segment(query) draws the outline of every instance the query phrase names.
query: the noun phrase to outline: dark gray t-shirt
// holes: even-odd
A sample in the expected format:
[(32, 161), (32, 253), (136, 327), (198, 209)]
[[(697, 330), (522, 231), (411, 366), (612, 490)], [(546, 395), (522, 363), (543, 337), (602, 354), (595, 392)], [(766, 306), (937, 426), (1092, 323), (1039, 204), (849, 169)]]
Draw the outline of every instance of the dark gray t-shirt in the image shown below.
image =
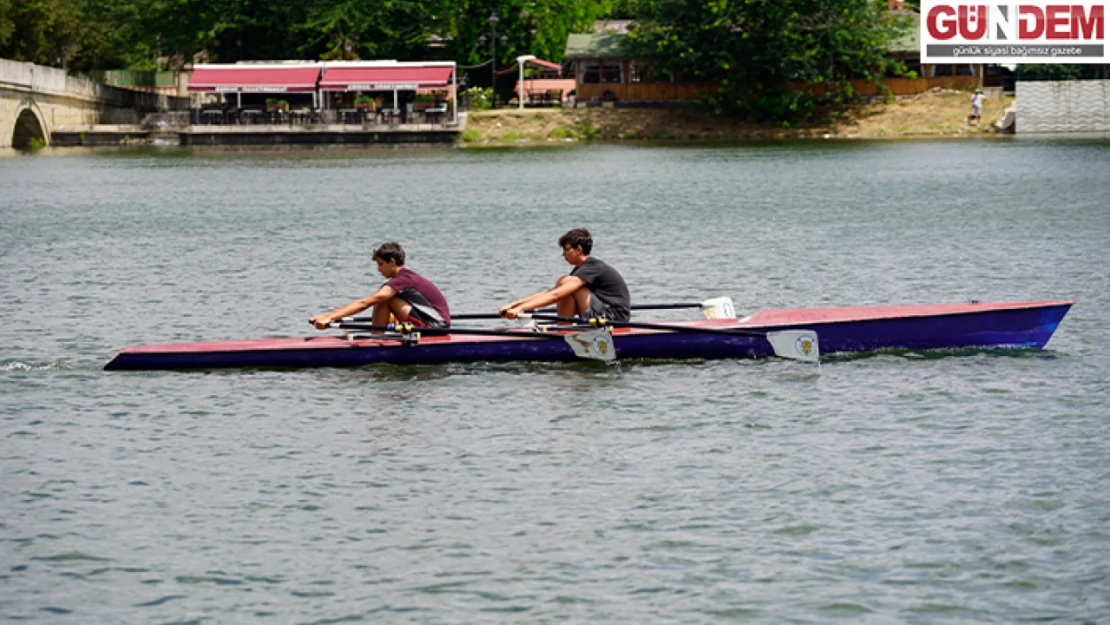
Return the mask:
[(618, 272), (610, 266), (602, 261), (593, 257), (587, 257), (583, 264), (571, 271), (570, 275), (580, 278), (590, 290), (592, 295), (591, 300), (597, 299), (610, 310), (610, 318), (619, 321), (626, 321), (630, 319), (631, 298), (627, 285)]

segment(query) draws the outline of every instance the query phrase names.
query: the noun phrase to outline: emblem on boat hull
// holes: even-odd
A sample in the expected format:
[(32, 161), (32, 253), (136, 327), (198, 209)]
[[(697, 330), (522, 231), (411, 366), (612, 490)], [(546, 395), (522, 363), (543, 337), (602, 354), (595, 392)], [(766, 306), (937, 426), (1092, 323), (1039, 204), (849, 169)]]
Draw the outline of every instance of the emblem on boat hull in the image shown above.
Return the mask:
[(566, 335), (565, 340), (579, 357), (605, 361), (613, 361), (616, 357), (615, 349), (611, 332), (607, 330), (592, 330)]
[(814, 352), (816, 341), (816, 337), (809, 335), (804, 335), (797, 338), (795, 342), (795, 348), (798, 352), (800, 354), (804, 356), (809, 356)]
[(609, 358), (612, 349), (611, 336), (593, 336), (590, 341), (590, 350), (596, 355), (598, 359), (605, 359)]

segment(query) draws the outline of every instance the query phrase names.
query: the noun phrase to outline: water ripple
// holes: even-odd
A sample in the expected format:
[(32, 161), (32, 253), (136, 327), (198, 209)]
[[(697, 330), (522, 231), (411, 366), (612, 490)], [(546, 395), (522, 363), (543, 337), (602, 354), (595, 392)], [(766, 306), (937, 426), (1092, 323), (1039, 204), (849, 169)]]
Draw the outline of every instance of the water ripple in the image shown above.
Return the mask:
[[(0, 277), (0, 317), (37, 320), (34, 333), (10, 323), (0, 329), (0, 539), (3, 618), (53, 623), (130, 622), (724, 623), (1110, 621), (1110, 540), (1105, 485), (1110, 477), (1107, 411), (1110, 279), (1107, 273), (1110, 146), (1106, 144), (1025, 140), (996, 142), (837, 143), (529, 150), (126, 151), (0, 161), (6, 197), (0, 240), (7, 272)], [(829, 358), (816, 368), (783, 361), (462, 364), (341, 370), (103, 373), (102, 363), (125, 344), (305, 333), (304, 316), (363, 295), (381, 282), (366, 262), (367, 251), (388, 238), (405, 242), (411, 266), (446, 287), (454, 311), (485, 311), (546, 284), (564, 270), (553, 237), (577, 224), (595, 231), (597, 255), (623, 268), (641, 301), (732, 296), (742, 308), (1068, 297), (1080, 300), (1045, 351), (890, 352)]]

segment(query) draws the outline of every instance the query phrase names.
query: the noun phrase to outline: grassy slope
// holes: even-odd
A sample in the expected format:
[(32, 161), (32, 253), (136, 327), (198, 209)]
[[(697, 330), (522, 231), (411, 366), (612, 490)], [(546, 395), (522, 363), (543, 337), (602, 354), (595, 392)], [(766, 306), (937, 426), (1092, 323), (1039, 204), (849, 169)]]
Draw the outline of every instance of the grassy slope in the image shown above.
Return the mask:
[(884, 104), (861, 105), (833, 123), (810, 124), (787, 128), (708, 117), (694, 110), (676, 109), (504, 109), (471, 113), (462, 141), (469, 145), (496, 145), (530, 143), (551, 144), (572, 141), (706, 140), (713, 141), (807, 137), (871, 138), (965, 136), (992, 134), (991, 122), (1001, 118), (1006, 107), (1012, 104), (1012, 97), (1001, 101), (988, 99), (984, 104), (983, 120), (979, 126), (968, 126), (965, 119), (970, 109), (970, 93), (938, 90)]

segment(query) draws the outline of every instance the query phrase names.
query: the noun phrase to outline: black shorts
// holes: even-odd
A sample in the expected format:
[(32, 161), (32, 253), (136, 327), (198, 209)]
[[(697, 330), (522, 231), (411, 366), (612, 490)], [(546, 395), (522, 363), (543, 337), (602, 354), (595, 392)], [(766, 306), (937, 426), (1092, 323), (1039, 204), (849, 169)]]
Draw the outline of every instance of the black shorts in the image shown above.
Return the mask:
[(412, 321), (414, 325), (421, 327), (439, 328), (445, 327), (443, 321), (428, 314), (418, 307), (410, 304), (410, 310), (408, 316), (408, 321)]
[(609, 304), (602, 301), (591, 293), (589, 300), (590, 304), (585, 316), (591, 318), (603, 318), (607, 320), (620, 321), (627, 321), (629, 317), (627, 314), (622, 314)]

